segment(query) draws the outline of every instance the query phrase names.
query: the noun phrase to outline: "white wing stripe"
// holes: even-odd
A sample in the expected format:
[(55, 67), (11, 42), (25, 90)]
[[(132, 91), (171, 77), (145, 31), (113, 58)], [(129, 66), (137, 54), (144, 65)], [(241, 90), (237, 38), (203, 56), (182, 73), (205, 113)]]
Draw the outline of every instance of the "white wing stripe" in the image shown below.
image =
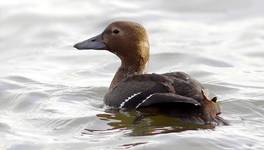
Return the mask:
[(152, 96), (155, 94), (152, 94), (150, 95), (140, 103), (136, 106), (136, 109), (145, 102)]
[(143, 92), (140, 92), (136, 93), (130, 96), (121, 103), (119, 107), (120, 109), (124, 107), (125, 103), (126, 103), (134, 97), (142, 93)]

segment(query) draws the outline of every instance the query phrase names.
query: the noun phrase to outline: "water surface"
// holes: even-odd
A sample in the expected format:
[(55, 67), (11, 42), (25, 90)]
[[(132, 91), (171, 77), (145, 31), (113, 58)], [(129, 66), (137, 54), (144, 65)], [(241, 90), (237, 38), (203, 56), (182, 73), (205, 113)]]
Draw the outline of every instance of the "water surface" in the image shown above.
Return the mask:
[[(146, 149), (160, 150), (165, 149), (192, 149), (215, 150), (221, 149), (252, 150), (263, 149), (264, 135), (264, 68), (263, 64), (264, 52), (264, 13), (263, 8), (264, 2), (260, 0), (198, 0), (169, 0), (165, 1), (159, 0), (132, 1), (124, 0), (103, 0), (93, 1), (77, 0), (73, 1), (67, 0), (11, 0), (0, 2), (0, 55), (0, 149), (16, 150), (77, 149), (81, 150), (116, 149), (133, 149), (137, 150)], [(142, 23), (147, 29), (150, 35), (151, 53), (151, 59), (148, 71), (160, 73), (174, 71), (185, 71), (200, 81), (218, 96), (222, 109), (222, 116), (230, 122), (231, 126), (220, 126), (212, 130), (190, 130), (179, 132), (163, 132), (172, 129), (175, 119), (159, 116), (155, 119), (147, 118), (140, 124), (132, 124), (133, 116), (125, 113), (117, 114), (106, 113), (102, 99), (120, 62), (117, 57), (104, 51), (97, 52), (91, 51), (77, 51), (71, 47), (74, 43), (100, 33), (109, 22), (122, 19), (131, 20)], [(160, 123), (159, 119), (165, 121)]]

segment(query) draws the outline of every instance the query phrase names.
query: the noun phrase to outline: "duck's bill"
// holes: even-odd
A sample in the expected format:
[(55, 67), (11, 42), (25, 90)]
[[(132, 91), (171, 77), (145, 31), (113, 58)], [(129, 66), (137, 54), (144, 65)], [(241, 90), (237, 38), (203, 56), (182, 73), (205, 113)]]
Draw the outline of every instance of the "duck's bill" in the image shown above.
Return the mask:
[(74, 45), (75, 48), (79, 50), (86, 50), (90, 49), (101, 50), (105, 50), (106, 48), (105, 42), (104, 44), (102, 37), (102, 34), (100, 34), (96, 36), (87, 40), (80, 42)]

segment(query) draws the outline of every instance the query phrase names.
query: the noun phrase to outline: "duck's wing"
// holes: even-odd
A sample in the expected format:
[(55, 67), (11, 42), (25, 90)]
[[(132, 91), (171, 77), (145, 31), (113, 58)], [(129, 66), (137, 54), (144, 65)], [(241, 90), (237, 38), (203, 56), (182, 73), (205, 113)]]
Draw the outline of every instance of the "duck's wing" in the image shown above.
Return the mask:
[(152, 94), (157, 93), (173, 93), (174, 88), (171, 84), (172, 82), (168, 77), (156, 74), (144, 74), (142, 75), (133, 75), (122, 81), (115, 87), (106, 94), (104, 98), (105, 104), (112, 107), (133, 108), (134, 108), (145, 99)]
[(152, 106), (153, 105), (164, 103), (183, 103), (192, 105), (196, 106), (200, 106), (201, 104), (196, 100), (192, 98), (179, 95), (177, 95), (173, 93), (155, 93), (150, 95), (146, 98), (140, 103), (136, 106), (136, 108)]
[[(174, 104), (178, 103), (182, 103), (195, 106), (200, 106), (200, 102), (194, 98), (179, 94), (177, 94), (177, 89), (174, 88), (174, 79), (170, 77), (165, 75), (155, 74), (146, 74), (142, 75), (134, 75), (119, 83), (113, 90), (106, 94), (105, 99), (104, 98), (106, 104), (113, 107), (117, 107), (125, 109), (132, 109), (149, 106), (157, 104), (174, 103)], [(189, 83), (184, 83), (187, 84)]]
[(187, 97), (179, 95), (177, 95), (173, 93), (154, 93), (150, 90), (151, 91), (146, 91), (132, 96), (128, 99), (122, 102), (120, 106), (121, 110), (122, 108), (127, 109), (137, 109), (142, 107), (146, 107), (157, 106), (160, 104), (166, 104), (170, 103), (172, 104), (183, 103), (188, 105), (199, 106), (201, 105), (198, 101), (192, 98)]
[(203, 99), (203, 96), (201, 91), (205, 89), (204, 88), (201, 83), (196, 80), (192, 78), (187, 74), (183, 72), (172, 72), (170, 73), (166, 73), (162, 75), (169, 77), (173, 82), (173, 86), (175, 90), (175, 94), (181, 95), (183, 96), (190, 97), (194, 99), (195, 99), (201, 103), (202, 103)]

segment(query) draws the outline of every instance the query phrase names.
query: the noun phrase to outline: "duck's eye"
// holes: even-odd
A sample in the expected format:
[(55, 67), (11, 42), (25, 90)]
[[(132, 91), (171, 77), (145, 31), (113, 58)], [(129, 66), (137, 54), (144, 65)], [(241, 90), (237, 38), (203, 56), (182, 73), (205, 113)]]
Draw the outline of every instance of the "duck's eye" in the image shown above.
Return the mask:
[(119, 30), (115, 29), (113, 31), (114, 34), (118, 34), (119, 32)]

